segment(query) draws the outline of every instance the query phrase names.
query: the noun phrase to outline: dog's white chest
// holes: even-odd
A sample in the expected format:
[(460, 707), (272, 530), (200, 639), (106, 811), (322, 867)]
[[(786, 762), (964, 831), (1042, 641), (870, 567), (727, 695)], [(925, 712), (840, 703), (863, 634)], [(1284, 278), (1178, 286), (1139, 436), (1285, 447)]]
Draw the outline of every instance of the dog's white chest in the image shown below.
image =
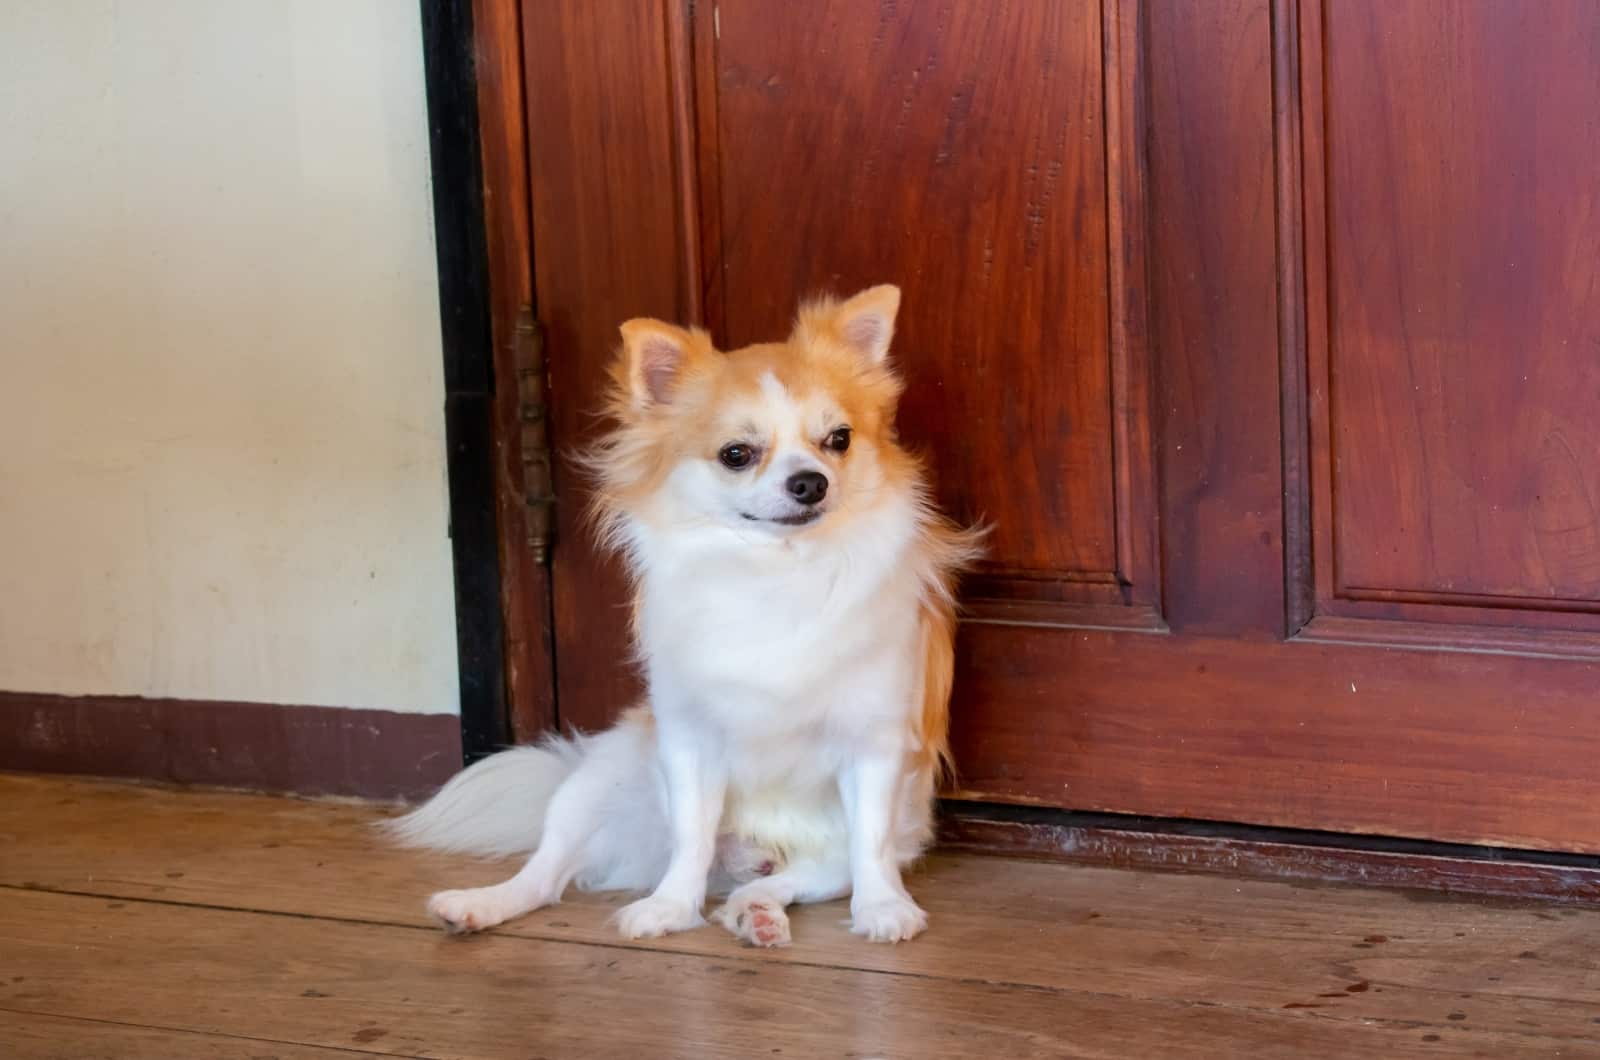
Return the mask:
[(813, 555), (798, 563), (786, 563), (781, 555), (771, 562), (738, 564), (686, 562), (647, 576), (641, 600), (640, 631), (656, 696), (685, 696), (706, 710), (787, 730), (812, 724), (855, 703), (888, 695), (891, 685), (906, 683), (913, 668), (918, 599), (918, 585), (893, 568), (880, 564), (863, 568), (854, 554)]

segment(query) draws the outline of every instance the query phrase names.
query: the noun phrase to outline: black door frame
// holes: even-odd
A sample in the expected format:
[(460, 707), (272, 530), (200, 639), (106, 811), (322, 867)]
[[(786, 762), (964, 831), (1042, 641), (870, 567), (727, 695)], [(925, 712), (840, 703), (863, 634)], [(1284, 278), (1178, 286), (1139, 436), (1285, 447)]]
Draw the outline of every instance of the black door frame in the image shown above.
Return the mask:
[(450, 537), (453, 563), (461, 729), (464, 758), (468, 763), (512, 742), (505, 674), (502, 574), (498, 551), (493, 426), (495, 379), (490, 304), (490, 275), (485, 224), (472, 5), (468, 0), (420, 0), (444, 371)]

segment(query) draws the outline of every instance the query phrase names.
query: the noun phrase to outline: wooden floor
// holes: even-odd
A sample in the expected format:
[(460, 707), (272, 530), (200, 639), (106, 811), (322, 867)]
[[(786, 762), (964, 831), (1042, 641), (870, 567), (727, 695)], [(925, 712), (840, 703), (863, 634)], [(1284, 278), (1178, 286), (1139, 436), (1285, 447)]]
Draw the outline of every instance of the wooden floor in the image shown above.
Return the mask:
[(358, 806), (0, 774), (0, 1056), (8, 1058), (314, 1058), (371, 1054), (412, 1057), (891, 1057), (895, 1058), (1148, 1057), (1600, 1057), (1600, 911), (1536, 905), (1468, 903), (1386, 891), (1138, 873), (971, 857), (934, 857), (911, 885), (932, 916), (928, 934), (898, 947), (873, 946), (847, 934), (842, 903), (802, 909), (794, 918), (795, 945), (779, 952), (746, 949), (716, 927), (642, 944), (622, 943), (605, 923), (617, 900), (582, 896), (478, 938), (445, 938), (420, 913), (429, 890), (493, 881), (500, 866), (394, 851), (375, 841), (367, 825), (384, 811)]

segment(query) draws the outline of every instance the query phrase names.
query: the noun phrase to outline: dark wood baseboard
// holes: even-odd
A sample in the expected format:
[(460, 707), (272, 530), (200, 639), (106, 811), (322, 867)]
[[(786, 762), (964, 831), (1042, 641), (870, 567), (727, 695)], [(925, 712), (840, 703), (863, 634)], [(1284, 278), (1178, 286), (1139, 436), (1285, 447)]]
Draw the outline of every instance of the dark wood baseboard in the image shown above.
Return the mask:
[(378, 710), (108, 696), (77, 697), (0, 691), (0, 770), (67, 773), (232, 787), (307, 795), (340, 795), (387, 799), (413, 797), (431, 792), (461, 768), (461, 725), (456, 715), (398, 713)]
[(1304, 884), (1319, 883), (1362, 884), (1442, 895), (1549, 900), (1600, 906), (1600, 857), (1252, 827), (1217, 823), (1133, 818), (952, 801), (942, 803), (939, 842), (946, 849), (1003, 854), (1126, 869), (1189, 872), (1275, 879)]

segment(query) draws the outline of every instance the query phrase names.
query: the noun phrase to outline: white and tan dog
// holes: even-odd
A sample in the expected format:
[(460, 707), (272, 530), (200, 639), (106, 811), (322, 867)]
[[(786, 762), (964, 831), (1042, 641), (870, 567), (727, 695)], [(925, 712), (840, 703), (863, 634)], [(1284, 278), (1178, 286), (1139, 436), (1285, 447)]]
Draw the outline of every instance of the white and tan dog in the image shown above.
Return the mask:
[(635, 584), (635, 635), (649, 696), (605, 733), (495, 754), (457, 776), (428, 804), (391, 825), (396, 838), (415, 846), (488, 854), (535, 851), (519, 873), (496, 886), (435, 894), (427, 908), (452, 931), (479, 931), (559, 900), (566, 887), (650, 891), (620, 911), (617, 925), (628, 938), (655, 936), (697, 927), (708, 888), (732, 891), (714, 918), (749, 943), (770, 946), (790, 941), (786, 905), (851, 896), (852, 930), (874, 941), (909, 940), (927, 925), (900, 876), (931, 840), (936, 781), (944, 765), (953, 657), (953, 576), (977, 553), (977, 533), (958, 530), (932, 509), (921, 465), (896, 444), (892, 417), (902, 386), (887, 360), (900, 291), (880, 285), (848, 299), (806, 305), (787, 341), (718, 352), (705, 334), (646, 319), (624, 323), (611, 406), (615, 427), (591, 455), (604, 540), (624, 555)]

